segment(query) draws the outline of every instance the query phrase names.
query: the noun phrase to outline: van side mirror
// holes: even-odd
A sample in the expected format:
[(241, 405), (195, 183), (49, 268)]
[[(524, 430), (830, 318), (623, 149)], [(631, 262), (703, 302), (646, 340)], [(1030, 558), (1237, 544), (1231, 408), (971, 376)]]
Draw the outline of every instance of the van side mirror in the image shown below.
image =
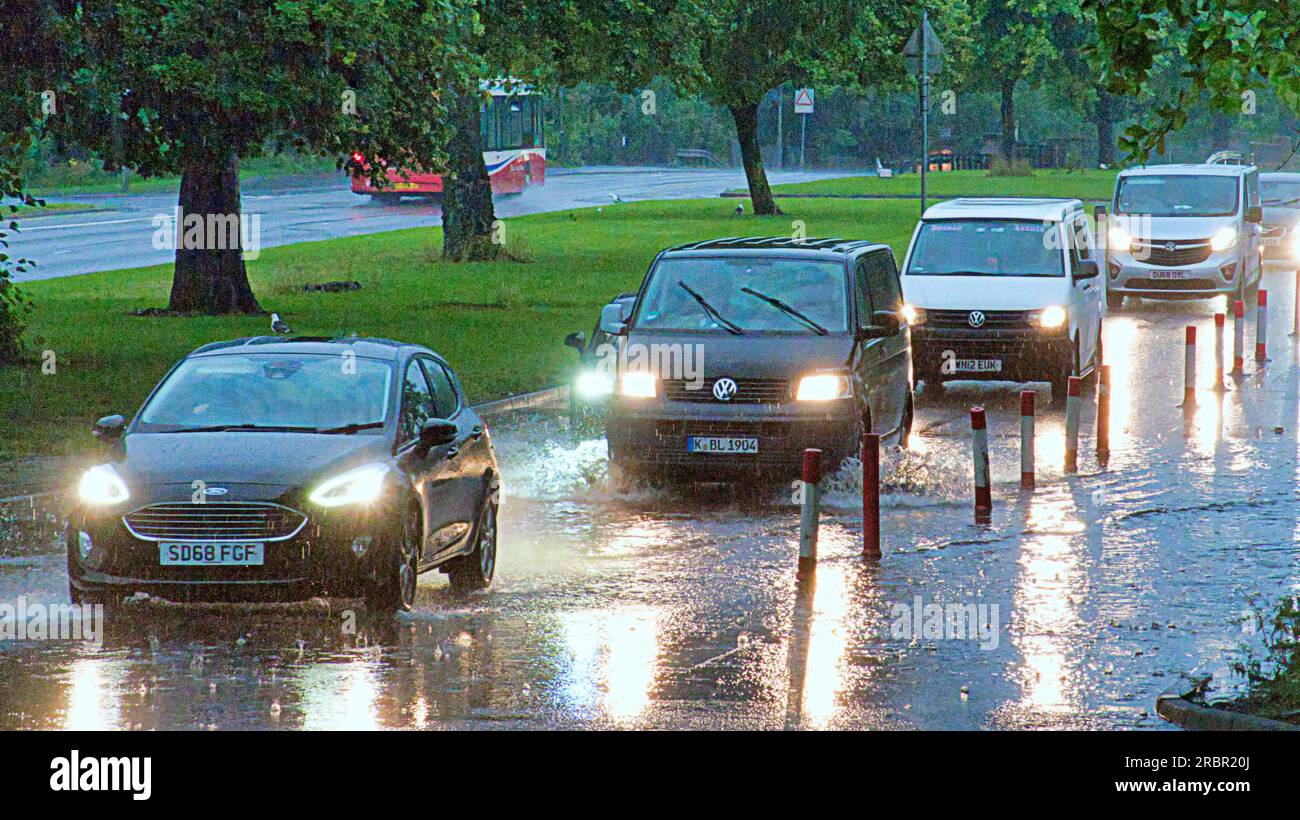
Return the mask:
[(859, 329), (857, 336), (859, 341), (864, 341), (870, 339), (891, 337), (900, 334), (902, 327), (902, 320), (898, 313), (890, 311), (874, 311), (871, 316), (871, 324)]
[(1077, 265), (1072, 278), (1076, 281), (1095, 278), (1100, 275), (1100, 267), (1098, 262), (1094, 260), (1081, 260)]
[(455, 423), (447, 420), (434, 418), (426, 420), (421, 426), (419, 434), (419, 444), (421, 448), (426, 449), (451, 443), (455, 440), (459, 430)]
[(574, 348), (580, 354), (585, 353), (586, 343), (586, 337), (584, 332), (579, 331), (568, 334), (564, 340), (564, 344), (569, 347)]
[(102, 441), (116, 440), (122, 436), (126, 422), (125, 417), (119, 414), (113, 414), (99, 419), (95, 424), (92, 432), (94, 437)]
[(604, 305), (601, 312), (600, 329), (605, 333), (616, 336), (621, 336), (626, 332), (627, 326), (623, 319), (623, 305), (616, 303)]
[(1262, 207), (1253, 205), (1247, 207), (1245, 211), (1244, 220), (1248, 223), (1262, 223), (1263, 219), (1263, 214)]

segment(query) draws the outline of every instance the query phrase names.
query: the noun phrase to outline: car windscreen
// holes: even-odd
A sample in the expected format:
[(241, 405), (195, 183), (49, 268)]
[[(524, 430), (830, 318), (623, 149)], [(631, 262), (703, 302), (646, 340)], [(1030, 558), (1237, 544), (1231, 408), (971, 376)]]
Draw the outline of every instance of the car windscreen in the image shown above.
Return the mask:
[(1170, 175), (1136, 175), (1122, 178), (1116, 195), (1115, 213), (1159, 217), (1198, 217), (1229, 216), (1236, 213), (1238, 202), (1238, 179), (1234, 176), (1168, 174)]
[(334, 430), (355, 425), (365, 427), (357, 432), (376, 432), (386, 418), (391, 380), (391, 364), (356, 356), (278, 353), (201, 356), (183, 361), (168, 377), (142, 411), (135, 429), (141, 432), (177, 432), (196, 429), (245, 428)]
[(754, 255), (748, 256), (668, 258), (661, 260), (654, 270), (634, 323), (637, 329), (678, 331), (733, 332), (840, 333), (848, 329), (847, 280), (844, 264), (840, 261)]
[(929, 220), (920, 226), (908, 264), (907, 276), (928, 275), (1034, 277), (1059, 277), (1065, 274), (1057, 223), (1025, 220), (980, 219)]
[(1260, 178), (1262, 205), (1300, 207), (1300, 179), (1292, 180), (1272, 180), (1265, 178)]

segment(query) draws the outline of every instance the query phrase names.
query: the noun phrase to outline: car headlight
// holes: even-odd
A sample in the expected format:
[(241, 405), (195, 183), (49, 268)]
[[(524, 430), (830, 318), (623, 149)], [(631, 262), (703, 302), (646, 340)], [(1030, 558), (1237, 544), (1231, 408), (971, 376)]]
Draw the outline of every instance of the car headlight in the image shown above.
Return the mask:
[(800, 401), (822, 401), (851, 398), (851, 380), (846, 374), (836, 373), (818, 373), (803, 376), (800, 380), (796, 394), (796, 399)]
[(1294, 255), (1300, 256), (1300, 224), (1298, 224), (1292, 228), (1291, 241), (1291, 250)]
[(613, 379), (608, 375), (598, 370), (582, 370), (576, 379), (574, 387), (580, 397), (587, 399), (593, 399), (611, 395), (614, 387)]
[(1210, 244), (1212, 251), (1222, 251), (1227, 250), (1235, 246), (1238, 241), (1238, 233), (1236, 229), (1231, 227), (1225, 227), (1217, 232), (1211, 239)]
[(78, 490), (80, 498), (86, 504), (100, 506), (115, 504), (125, 501), (130, 497), (127, 486), (111, 465), (105, 464), (92, 467), (85, 472), (81, 478)]
[(1058, 328), (1066, 323), (1068, 316), (1066, 309), (1060, 306), (1051, 306), (1046, 308), (1039, 314), (1038, 321), (1040, 327), (1048, 329)]
[(652, 398), (656, 396), (657, 390), (656, 377), (649, 371), (630, 371), (623, 374), (619, 383), (619, 394), (624, 397), (635, 398)]
[(1110, 249), (1117, 250), (1128, 251), (1132, 249), (1133, 237), (1122, 225), (1112, 223), (1109, 227), (1108, 232), (1108, 242)]
[(385, 464), (370, 464), (346, 472), (325, 481), (312, 491), (309, 497), (310, 501), (322, 507), (334, 507), (352, 504), (373, 502), (382, 494), (385, 478), (390, 468)]
[(905, 303), (901, 309), (902, 316), (908, 325), (919, 325), (924, 323), (926, 317), (924, 309), (919, 308), (909, 303)]

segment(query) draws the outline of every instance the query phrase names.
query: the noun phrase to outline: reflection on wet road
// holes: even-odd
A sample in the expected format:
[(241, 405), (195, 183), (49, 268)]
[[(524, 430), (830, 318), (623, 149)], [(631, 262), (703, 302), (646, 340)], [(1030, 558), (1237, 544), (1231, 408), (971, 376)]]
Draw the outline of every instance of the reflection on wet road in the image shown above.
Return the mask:
[[(356, 601), (319, 601), (261, 608), (176, 606), (147, 601), (111, 621), (102, 644), (0, 641), (0, 727), (146, 728), (653, 727), (738, 728), (1162, 728), (1153, 699), (1186, 672), (1213, 674), (1218, 696), (1240, 684), (1228, 664), (1259, 638), (1242, 627), (1246, 614), (1300, 588), (1295, 542), (1299, 368), (1289, 329), (1292, 273), (1267, 275), (1273, 310), (1272, 362), (1219, 397), (1209, 390), (1214, 349), (1201, 346), (1202, 391), (1193, 413), (1180, 410), (1183, 326), (1195, 323), (1207, 339), (1217, 303), (1141, 303), (1107, 318), (1104, 347), (1113, 372), (1111, 460), (1104, 471), (1091, 459), (1093, 412), (1085, 401), (1079, 477), (1061, 475), (1065, 435), (1060, 411), (1039, 411), (1039, 490), (1020, 493), (1016, 389), (958, 384), (921, 400), (913, 449), (885, 454), (884, 558), (877, 566), (860, 559), (856, 477), (849, 471), (830, 489), (816, 577), (800, 583), (795, 576), (797, 513), (783, 488), (757, 495), (720, 488), (615, 494), (605, 484), (600, 439), (571, 443), (559, 421), (537, 417), (500, 421), (495, 430), (506, 481), (499, 580), (488, 593), (457, 598), (438, 575), (424, 577), (416, 613), (383, 622), (369, 620)], [(62, 559), (22, 505), (0, 555), (0, 602), (65, 600)], [(992, 524), (973, 524), (966, 409), (977, 402), (989, 408), (995, 492)], [(983, 607), (997, 615), (991, 641), (908, 628), (932, 607)]]

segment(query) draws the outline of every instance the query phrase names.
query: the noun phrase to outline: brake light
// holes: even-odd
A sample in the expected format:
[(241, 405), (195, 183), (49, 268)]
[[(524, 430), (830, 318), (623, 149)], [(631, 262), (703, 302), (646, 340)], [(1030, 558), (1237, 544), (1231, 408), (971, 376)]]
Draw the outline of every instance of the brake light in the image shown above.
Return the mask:
[(359, 165), (363, 163), (364, 158), (362, 154), (358, 152), (354, 152), (351, 156), (353, 162)]

